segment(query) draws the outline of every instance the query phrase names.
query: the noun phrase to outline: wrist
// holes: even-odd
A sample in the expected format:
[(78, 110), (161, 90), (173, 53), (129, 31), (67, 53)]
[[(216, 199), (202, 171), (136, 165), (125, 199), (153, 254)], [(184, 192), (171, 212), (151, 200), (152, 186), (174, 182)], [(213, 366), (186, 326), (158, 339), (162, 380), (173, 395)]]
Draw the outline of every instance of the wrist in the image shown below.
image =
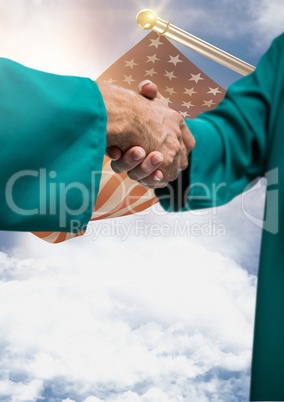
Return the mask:
[(135, 99), (135, 93), (131, 91), (115, 85), (103, 82), (97, 82), (98, 86), (102, 95), (105, 105), (107, 113), (107, 146), (114, 146), (118, 147), (123, 151), (128, 150), (132, 145), (138, 145), (134, 143), (135, 133), (137, 122), (135, 122), (135, 116), (137, 116), (137, 112), (135, 111), (137, 99)]

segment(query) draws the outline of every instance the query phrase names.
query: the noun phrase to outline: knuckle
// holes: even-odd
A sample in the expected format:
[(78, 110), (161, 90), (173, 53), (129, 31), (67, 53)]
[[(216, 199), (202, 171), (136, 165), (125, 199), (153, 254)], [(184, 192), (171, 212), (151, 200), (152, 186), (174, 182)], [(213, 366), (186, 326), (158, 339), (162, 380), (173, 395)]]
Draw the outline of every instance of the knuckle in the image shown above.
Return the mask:
[(127, 172), (128, 177), (132, 180), (137, 180), (139, 179), (138, 174), (133, 170), (131, 170)]
[(188, 166), (188, 161), (186, 160), (182, 162), (180, 168), (181, 170), (185, 170)]
[(173, 115), (179, 122), (181, 117), (180, 113), (175, 110), (173, 110)]
[(143, 180), (139, 180), (138, 182), (145, 187), (152, 189), (154, 189), (156, 187), (154, 183), (153, 182), (146, 179), (141, 179)]
[(176, 142), (174, 146), (174, 150), (175, 154), (181, 153), (180, 152), (182, 147), (180, 142)]
[(167, 147), (168, 147), (167, 158), (165, 159), (171, 159), (175, 158), (176, 155), (181, 151), (182, 145), (175, 137), (175, 140), (168, 142)]
[(181, 141), (182, 143), (182, 135), (181, 130), (178, 130), (176, 134), (176, 136), (180, 143)]
[(115, 173), (119, 173), (118, 174), (123, 172), (123, 170), (119, 164), (115, 162), (111, 162), (111, 167), (112, 169)]
[(175, 173), (172, 173), (170, 177), (170, 181), (172, 181), (176, 180), (178, 176), (178, 172), (173, 172)]
[(168, 169), (169, 169), (172, 164), (174, 160), (174, 154), (173, 156), (169, 155), (168, 154), (167, 158), (165, 158), (164, 162), (161, 168), (160, 166), (159, 169), (164, 173), (162, 174), (166, 174)]

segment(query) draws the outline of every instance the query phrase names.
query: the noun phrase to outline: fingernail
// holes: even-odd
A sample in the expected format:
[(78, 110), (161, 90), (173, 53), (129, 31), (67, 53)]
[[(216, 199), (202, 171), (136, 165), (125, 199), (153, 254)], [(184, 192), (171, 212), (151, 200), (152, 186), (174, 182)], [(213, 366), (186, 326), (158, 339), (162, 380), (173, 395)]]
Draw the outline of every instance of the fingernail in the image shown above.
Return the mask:
[(150, 84), (153, 82), (149, 80), (145, 80), (141, 82), (140, 82), (138, 86), (138, 90), (141, 91), (144, 86), (148, 84)]
[(163, 156), (161, 154), (158, 154), (154, 155), (151, 159), (151, 164), (154, 165), (160, 164), (163, 160)]
[(132, 156), (132, 158), (135, 162), (136, 161), (140, 160), (145, 157), (146, 153), (145, 155), (145, 151), (143, 151), (139, 149), (137, 151), (136, 149)]
[(154, 181), (158, 182), (162, 181), (161, 180), (156, 174), (153, 178)]

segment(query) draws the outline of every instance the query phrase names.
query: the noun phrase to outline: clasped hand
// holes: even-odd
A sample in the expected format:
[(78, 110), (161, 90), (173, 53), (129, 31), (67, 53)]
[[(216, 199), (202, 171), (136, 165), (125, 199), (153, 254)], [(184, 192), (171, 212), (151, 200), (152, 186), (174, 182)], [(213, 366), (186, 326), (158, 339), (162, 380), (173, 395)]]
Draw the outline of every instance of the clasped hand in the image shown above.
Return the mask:
[(146, 80), (139, 85), (139, 94), (114, 85), (103, 83), (98, 83), (101, 92), (104, 100), (108, 116), (107, 129), (107, 153), (113, 159), (112, 164), (113, 170), (119, 173), (127, 171), (130, 178), (137, 181), (146, 186), (154, 188), (165, 187), (169, 182), (176, 179), (180, 170), (184, 170), (188, 164), (188, 154), (193, 148), (195, 144), (194, 138), (187, 127), (181, 115), (167, 106), (167, 102), (158, 92), (156, 85)]

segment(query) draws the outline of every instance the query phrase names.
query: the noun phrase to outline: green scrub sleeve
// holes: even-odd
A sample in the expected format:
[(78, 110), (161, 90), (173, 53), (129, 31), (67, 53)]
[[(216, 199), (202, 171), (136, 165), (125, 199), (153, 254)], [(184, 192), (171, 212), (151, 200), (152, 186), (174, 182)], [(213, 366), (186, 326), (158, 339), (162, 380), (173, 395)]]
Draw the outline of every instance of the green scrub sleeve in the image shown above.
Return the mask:
[(31, 231), (50, 231), (73, 232), (83, 230), (90, 219), (98, 192), (101, 174), (101, 168), (106, 145), (106, 129), (107, 117), (103, 100), (96, 83), (87, 78), (57, 75), (34, 70), (7, 59), (0, 58), (0, 200), (0, 230)]
[[(272, 95), (274, 100), (277, 95), (275, 71), (279, 71), (277, 64), (278, 55), (277, 42), (275, 40), (270, 49), (262, 58), (254, 72), (230, 86), (223, 101), (213, 111), (205, 112), (191, 120), (187, 119), (186, 123), (196, 140), (196, 146), (190, 156), (190, 169), (181, 174), (177, 181), (169, 184), (167, 188), (155, 190), (162, 205), (167, 211), (196, 209), (222, 205), (228, 202), (234, 197), (239, 194), (257, 178), (264, 175), (266, 168), (266, 161), (269, 150), (269, 135), (272, 130), (273, 118), (271, 111)], [(178, 191), (181, 200), (176, 200)], [(187, 183), (186, 189), (184, 183)], [(182, 187), (179, 183), (183, 183)]]

